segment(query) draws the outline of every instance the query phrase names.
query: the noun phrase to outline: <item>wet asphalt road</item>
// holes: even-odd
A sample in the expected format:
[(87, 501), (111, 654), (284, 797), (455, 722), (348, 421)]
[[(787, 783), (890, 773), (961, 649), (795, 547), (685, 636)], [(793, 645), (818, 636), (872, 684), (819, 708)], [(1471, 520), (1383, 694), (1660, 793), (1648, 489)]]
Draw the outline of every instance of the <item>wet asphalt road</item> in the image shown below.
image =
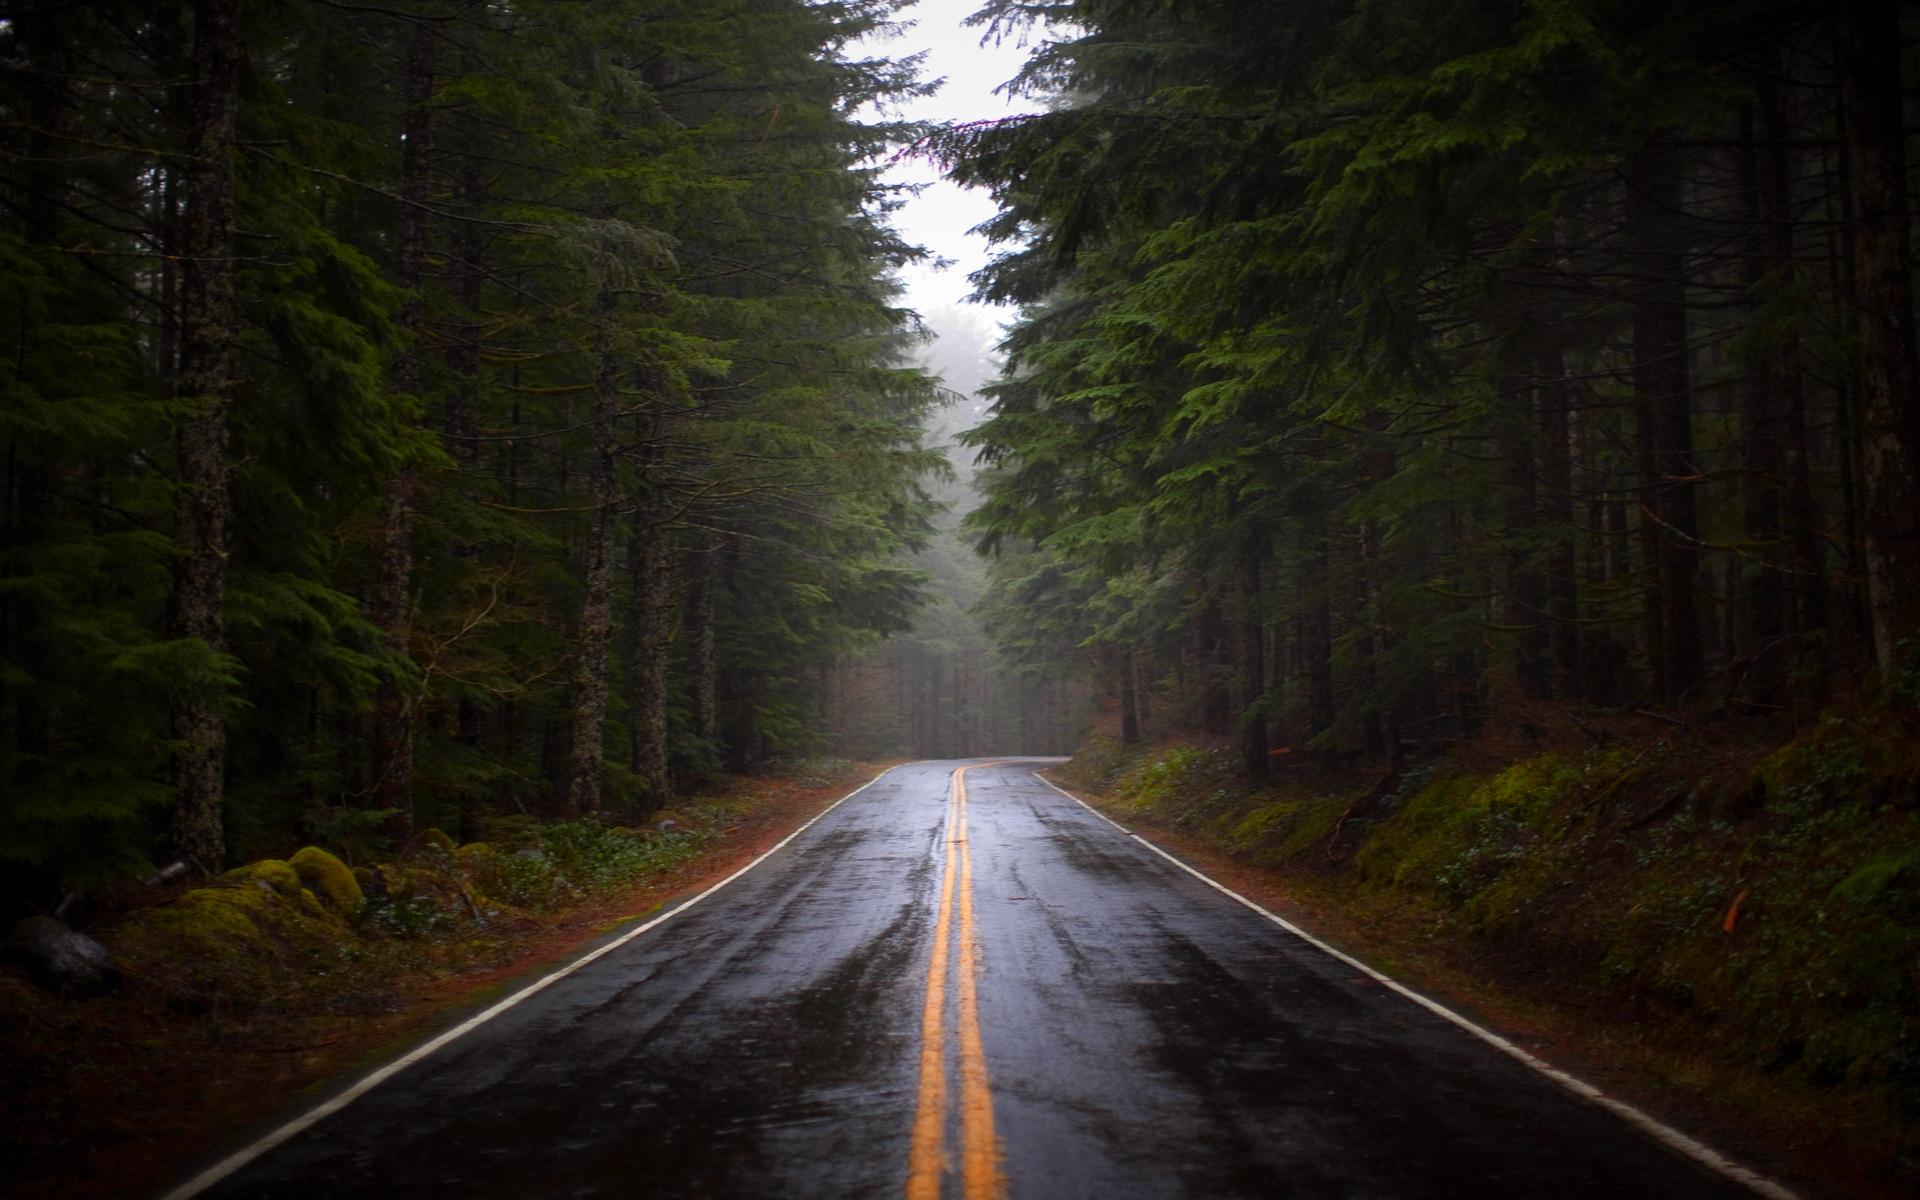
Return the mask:
[[(965, 834), (978, 962), (978, 1018), (1005, 1194), (1015, 1197), (1731, 1197), (1748, 1195), (1195, 880), (1032, 776), (1030, 764), (970, 769)], [(898, 767), (727, 888), (443, 1048), (203, 1193), (225, 1197), (901, 1197), (921, 1082), (922, 1019), (946, 869), (949, 762)], [(945, 1153), (952, 1162), (961, 1118), (947, 1116)], [(960, 1197), (964, 1181), (949, 1169), (942, 1194)]]

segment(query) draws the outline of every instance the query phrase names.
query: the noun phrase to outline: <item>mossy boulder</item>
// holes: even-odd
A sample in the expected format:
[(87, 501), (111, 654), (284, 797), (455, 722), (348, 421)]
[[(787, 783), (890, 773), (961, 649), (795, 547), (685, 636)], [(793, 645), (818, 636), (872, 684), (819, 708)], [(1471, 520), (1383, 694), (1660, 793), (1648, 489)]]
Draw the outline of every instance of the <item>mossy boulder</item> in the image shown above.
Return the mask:
[(419, 834), (418, 843), (422, 849), (430, 852), (451, 853), (455, 850), (456, 844), (450, 836), (436, 827), (430, 827)]
[(364, 893), (353, 871), (338, 857), (318, 847), (307, 846), (286, 860), (288, 865), (294, 870), (303, 886), (332, 911), (349, 920), (357, 918), (364, 904)]
[(272, 998), (289, 981), (324, 967), (355, 936), (301, 883), (299, 874), (287, 862), (268, 860), (232, 870), (211, 886), (193, 889), (172, 901), (139, 911), (121, 925), (110, 944), (127, 973), (182, 1001), (199, 1005), (218, 1003), (247, 1008)]
[(400, 864), (383, 864), (381, 868), (388, 895), (396, 901), (428, 900), (448, 909), (456, 908), (461, 904), (457, 882), (444, 871), (431, 867), (423, 868)]
[(262, 890), (279, 893), (288, 897), (298, 897), (303, 887), (298, 872), (286, 861), (269, 859), (255, 862), (227, 871), (222, 878), (237, 884), (250, 884)]
[(493, 893), (502, 876), (503, 855), (494, 845), (484, 842), (474, 842), (457, 847), (453, 853), (454, 871), (471, 886), (483, 893)]

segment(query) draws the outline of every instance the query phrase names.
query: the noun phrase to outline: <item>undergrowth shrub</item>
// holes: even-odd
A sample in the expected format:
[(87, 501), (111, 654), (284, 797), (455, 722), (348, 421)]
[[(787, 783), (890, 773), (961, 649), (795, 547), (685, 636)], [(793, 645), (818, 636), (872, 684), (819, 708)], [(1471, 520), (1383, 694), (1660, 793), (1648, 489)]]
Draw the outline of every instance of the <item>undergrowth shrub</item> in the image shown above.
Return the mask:
[(1622, 740), (1584, 750), (1543, 752), (1483, 774), (1443, 762), (1399, 776), (1392, 793), (1334, 792), (1331, 778), (1305, 775), (1255, 788), (1238, 775), (1230, 754), (1203, 746), (1174, 747), (1128, 758), (1112, 744), (1090, 746), (1075, 766), (1106, 773), (1108, 805), (1116, 813), (1192, 831), (1243, 858), (1320, 876), (1359, 911), (1431, 904), (1434, 928), (1464, 942), (1500, 939), (1496, 958), (1523, 979), (1603, 995), (1624, 1012), (1646, 1013), (1686, 1045), (1811, 1086), (1874, 1094), (1911, 1129), (1920, 1128), (1920, 746), (1897, 715), (1884, 710), (1829, 716), (1787, 745), (1744, 759), (1738, 747), (1669, 736)]
[(788, 778), (803, 787), (825, 787), (846, 776), (853, 768), (853, 760), (836, 756), (818, 755), (794, 759), (776, 759), (765, 765), (768, 773)]
[(1125, 811), (1180, 828), (1194, 828), (1232, 810), (1245, 793), (1237, 778), (1237, 765), (1232, 754), (1218, 747), (1178, 746), (1136, 759), (1122, 769), (1111, 786), (1110, 796)]
[(1071, 786), (1097, 791), (1105, 791), (1133, 757), (1119, 740), (1096, 735), (1088, 738), (1077, 750), (1069, 762), (1058, 768), (1058, 776)]

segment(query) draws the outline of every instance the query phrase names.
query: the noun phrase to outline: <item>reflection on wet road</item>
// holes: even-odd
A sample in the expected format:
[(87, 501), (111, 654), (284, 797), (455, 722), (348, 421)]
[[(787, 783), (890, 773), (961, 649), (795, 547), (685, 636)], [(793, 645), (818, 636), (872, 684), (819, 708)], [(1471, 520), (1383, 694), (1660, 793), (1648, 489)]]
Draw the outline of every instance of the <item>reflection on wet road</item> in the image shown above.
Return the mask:
[(961, 797), (950, 788), (955, 762), (897, 767), (729, 887), (490, 1020), (215, 1184), (204, 1194), (224, 1196), (1075, 1197), (1699, 1197), (1748, 1195), (1203, 884), (1013, 764), (970, 767)]

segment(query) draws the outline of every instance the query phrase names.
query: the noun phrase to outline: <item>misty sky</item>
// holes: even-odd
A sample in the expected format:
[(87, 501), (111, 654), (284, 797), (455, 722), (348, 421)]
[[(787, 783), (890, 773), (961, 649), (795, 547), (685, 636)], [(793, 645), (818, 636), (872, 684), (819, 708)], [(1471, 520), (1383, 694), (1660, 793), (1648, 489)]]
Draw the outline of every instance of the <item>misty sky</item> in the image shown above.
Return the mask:
[[(930, 164), (917, 160), (894, 164), (888, 178), (905, 182), (926, 182), (929, 186), (894, 219), (905, 236), (955, 264), (943, 270), (918, 265), (903, 272), (909, 303), (950, 337), (959, 332), (953, 325), (974, 326), (982, 340), (990, 340), (1001, 313), (976, 308), (964, 315), (953, 310), (971, 289), (966, 276), (987, 261), (984, 241), (965, 232), (990, 216), (994, 207), (984, 193), (969, 192), (941, 179)], [(903, 106), (900, 114), (912, 119), (959, 121), (986, 119), (1031, 109), (1031, 101), (1008, 101), (993, 90), (1018, 72), (1026, 52), (1014, 43), (981, 46), (981, 30), (962, 28), (962, 21), (980, 6), (981, 0), (922, 0), (905, 14), (916, 23), (901, 39), (873, 47), (872, 52), (900, 56), (927, 50), (924, 74), (947, 81), (935, 96)]]

